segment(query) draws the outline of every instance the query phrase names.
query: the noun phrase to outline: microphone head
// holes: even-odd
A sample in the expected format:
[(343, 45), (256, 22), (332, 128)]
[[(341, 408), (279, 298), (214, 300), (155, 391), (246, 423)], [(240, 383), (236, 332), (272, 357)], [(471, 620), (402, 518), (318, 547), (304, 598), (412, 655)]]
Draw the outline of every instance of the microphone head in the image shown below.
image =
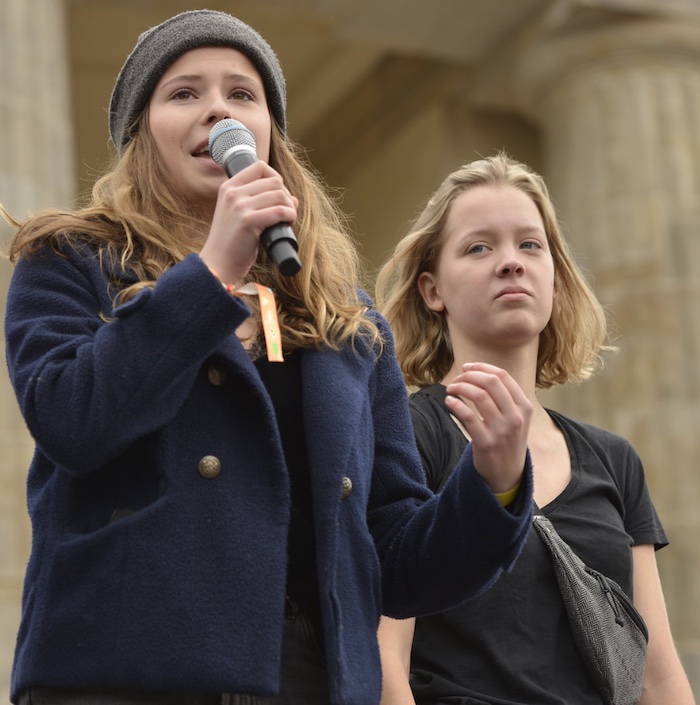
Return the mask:
[(239, 121), (229, 118), (218, 121), (211, 129), (209, 139), (209, 151), (210, 155), (220, 166), (224, 166), (224, 157), (229, 150), (238, 147), (244, 147), (256, 152), (256, 142), (253, 133)]

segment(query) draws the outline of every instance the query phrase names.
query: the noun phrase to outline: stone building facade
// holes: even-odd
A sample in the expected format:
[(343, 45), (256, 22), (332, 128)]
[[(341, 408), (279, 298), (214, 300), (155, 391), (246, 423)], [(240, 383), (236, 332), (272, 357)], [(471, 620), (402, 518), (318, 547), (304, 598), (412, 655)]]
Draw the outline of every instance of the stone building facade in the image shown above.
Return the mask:
[[(629, 438), (643, 457), (652, 494), (673, 544), (658, 556), (674, 637), (696, 693), (700, 694), (700, 331), (700, 57), (700, 0), (431, 0), (308, 0), (302, 2), (234, 0), (208, 3), (210, 8), (227, 10), (256, 26), (278, 51), (288, 79), (290, 135), (308, 147), (311, 160), (333, 187), (343, 188), (342, 206), (351, 217), (371, 276), (429, 193), (459, 163), (503, 148), (545, 175), (578, 257), (615, 320), (619, 351), (599, 377), (579, 387), (548, 392), (546, 402), (573, 416), (606, 427)], [(50, 205), (70, 206), (108, 159), (106, 108), (114, 76), (140, 31), (191, 5), (173, 0), (115, 3), (111, 0), (0, 0), (0, 202), (19, 218)], [(7, 690), (30, 534), (25, 505), (25, 479), (33, 447), (4, 372), (0, 374), (0, 690)], [(12, 267), (0, 260), (0, 308), (2, 312)], [(0, 237), (10, 236), (10, 228), (1, 224)]]

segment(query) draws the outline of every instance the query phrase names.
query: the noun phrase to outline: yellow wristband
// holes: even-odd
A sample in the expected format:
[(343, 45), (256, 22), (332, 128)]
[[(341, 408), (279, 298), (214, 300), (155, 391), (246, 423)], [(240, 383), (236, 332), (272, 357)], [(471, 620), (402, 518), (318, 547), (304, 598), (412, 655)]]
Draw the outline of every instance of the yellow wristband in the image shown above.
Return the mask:
[(495, 493), (498, 500), (501, 506), (505, 507), (512, 503), (515, 498), (516, 497), (520, 487), (520, 482), (515, 487), (508, 491), (503, 493)]

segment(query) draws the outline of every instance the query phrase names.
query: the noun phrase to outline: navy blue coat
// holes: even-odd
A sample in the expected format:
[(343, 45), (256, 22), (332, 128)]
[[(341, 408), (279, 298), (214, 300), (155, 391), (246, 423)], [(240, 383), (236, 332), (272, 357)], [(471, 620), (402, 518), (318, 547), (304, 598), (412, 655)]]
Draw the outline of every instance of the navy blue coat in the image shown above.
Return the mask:
[[(114, 311), (97, 259), (86, 250), (63, 257), (50, 252), (18, 263), (10, 286), (6, 319), (7, 358), (12, 384), (37, 449), (28, 476), (28, 507), (34, 531), (12, 680), (12, 700), (27, 686), (124, 688), (274, 694), (278, 684), (290, 506), (289, 480), (271, 399), (234, 331), (250, 314), (243, 300), (228, 295), (195, 254), (168, 270), (157, 283)], [(530, 526), (531, 467), (526, 468), (521, 511), (506, 512), (473, 467), (468, 453), (439, 498), (427, 490), (411, 427), (405, 391), (386, 322), (376, 317), (388, 342), (382, 355), (363, 347), (302, 352), (303, 414), (313, 488), (319, 579), (331, 702), (340, 705), (377, 705), (382, 676), (375, 633), (381, 612), (397, 617), (426, 614), (452, 606), (483, 590), (514, 563)]]

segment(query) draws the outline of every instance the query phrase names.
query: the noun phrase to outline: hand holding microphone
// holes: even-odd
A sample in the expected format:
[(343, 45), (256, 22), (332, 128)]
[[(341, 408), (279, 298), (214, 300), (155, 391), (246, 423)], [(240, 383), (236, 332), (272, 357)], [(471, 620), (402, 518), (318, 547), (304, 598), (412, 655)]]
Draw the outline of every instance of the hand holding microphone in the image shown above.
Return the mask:
[[(222, 119), (211, 128), (209, 139), (209, 154), (225, 171), (231, 177), (257, 161), (255, 137), (241, 122), (231, 119)], [(298, 245), (294, 232), (288, 223), (279, 223), (263, 230), (260, 240), (269, 257), (276, 265), (284, 276), (292, 276), (300, 270), (301, 264), (297, 253)]]

